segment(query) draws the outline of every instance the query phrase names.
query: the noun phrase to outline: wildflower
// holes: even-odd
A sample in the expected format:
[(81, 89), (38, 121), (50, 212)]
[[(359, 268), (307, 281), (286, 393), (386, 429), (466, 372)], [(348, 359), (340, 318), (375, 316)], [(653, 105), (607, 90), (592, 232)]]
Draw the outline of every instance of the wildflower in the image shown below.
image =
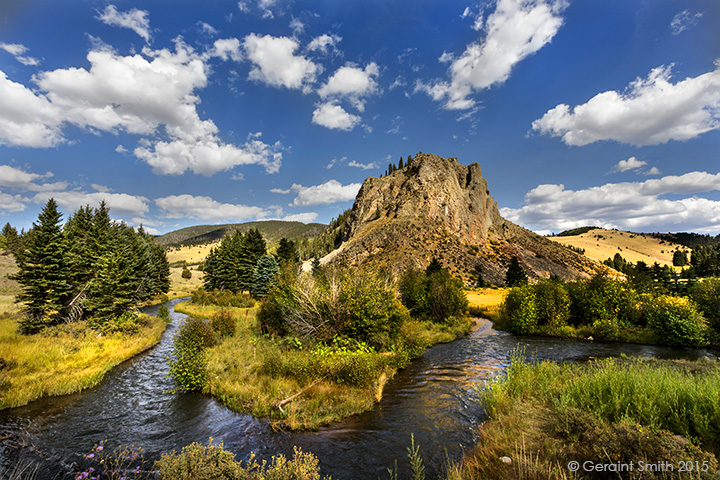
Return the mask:
[(100, 445), (96, 447), (96, 449), (98, 452), (103, 450), (103, 446), (101, 445)]
[(91, 453), (87, 455), (87, 458), (94, 458), (95, 454), (94, 456), (94, 453)]

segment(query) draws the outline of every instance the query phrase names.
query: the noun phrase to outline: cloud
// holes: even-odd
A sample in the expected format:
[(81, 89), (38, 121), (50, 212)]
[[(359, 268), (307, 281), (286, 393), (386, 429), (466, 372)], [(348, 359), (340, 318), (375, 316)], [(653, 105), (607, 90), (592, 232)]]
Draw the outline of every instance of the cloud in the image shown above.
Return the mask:
[(626, 92), (607, 91), (597, 95), (584, 104), (571, 107), (565, 104), (558, 105), (533, 122), (532, 129), (541, 133), (559, 137), (568, 145), (580, 146), (603, 140), (610, 140), (637, 146), (664, 144), (671, 140), (689, 140), (709, 131), (720, 129), (720, 62), (716, 62), (715, 70), (696, 77), (689, 77), (674, 84), (670, 82), (671, 66), (663, 66), (653, 69), (646, 79), (638, 78), (627, 87)]
[(302, 34), (306, 26), (305, 25), (300, 19), (296, 18), (292, 18), (292, 19), (289, 25), (295, 35), (297, 36)]
[[(589, 225), (594, 225), (638, 231), (689, 231), (708, 232), (717, 231), (720, 227), (720, 202), (696, 196), (705, 192), (720, 191), (720, 175), (697, 171), (678, 176), (671, 176), (639, 182), (611, 183), (578, 191), (568, 190), (561, 184), (550, 184), (540, 185), (525, 194), (525, 205), (519, 209), (504, 208), (500, 211), (505, 218), (538, 231), (549, 232)], [(662, 197), (673, 194), (672, 199)], [(679, 199), (675, 196), (685, 196)]]
[(649, 176), (650, 175), (660, 175), (662, 172), (656, 167), (654, 166), (651, 168), (646, 172), (644, 174)]
[(328, 128), (347, 131), (351, 130), (360, 123), (361, 119), (360, 117), (347, 112), (339, 105), (334, 102), (327, 102), (316, 106), (313, 114), (312, 123)]
[(344, 66), (339, 68), (317, 92), (323, 99), (332, 98), (347, 98), (360, 112), (364, 111), (364, 98), (377, 92), (378, 86), (376, 79), (379, 75), (379, 69), (376, 63), (372, 62), (363, 69), (350, 64)]
[(624, 160), (620, 160), (617, 165), (613, 169), (613, 171), (618, 172), (625, 172), (631, 170), (637, 169), (647, 165), (647, 162), (639, 160), (634, 156)]
[(155, 173), (179, 175), (188, 170), (207, 176), (240, 165), (255, 164), (264, 166), (268, 173), (278, 172), (281, 161), (282, 144), (268, 145), (255, 138), (241, 146), (223, 142), (218, 135), (218, 128), (212, 120), (200, 118), (197, 109), (200, 99), (195, 92), (208, 84), (209, 61), (214, 58), (239, 60), (241, 51), (238, 39), (220, 39), (207, 51), (201, 54), (177, 39), (174, 52), (166, 49), (152, 50), (145, 46), (141, 54), (122, 56), (104, 47), (93, 48), (87, 56), (91, 68), (69, 68), (43, 72), (32, 78), (43, 93), (36, 93), (22, 85), (11, 81), (0, 71), (0, 144), (48, 148), (65, 142), (62, 129), (67, 123), (94, 132), (124, 132), (144, 137), (133, 153), (152, 166)]
[(36, 94), (24, 86), (8, 79), (4, 72), (0, 72), (0, 144), (15, 146), (23, 146), (40, 148), (54, 146), (64, 141), (61, 130), (62, 117), (59, 108), (52, 104), (47, 97), (41, 94)]
[(342, 40), (342, 37), (335, 35), (323, 34), (313, 39), (307, 46), (307, 50), (313, 52), (319, 52), (325, 55), (332, 52), (338, 52), (337, 48), (337, 44)]
[(40, 61), (36, 58), (24, 55), (29, 50), (24, 45), (20, 44), (16, 44), (0, 43), (0, 49), (4, 50), (14, 56), (16, 60), (24, 65), (29, 66), (34, 66), (39, 65)]
[(38, 191), (42, 191), (59, 189), (62, 190), (68, 187), (66, 182), (43, 183), (41, 184), (36, 182), (37, 179), (49, 178), (54, 175), (49, 172), (43, 175), (26, 172), (20, 169), (6, 165), (0, 165), (0, 186), (5, 187), (23, 190)]
[[(415, 91), (426, 92), (434, 101), (443, 101), (446, 109), (457, 110), (472, 109), (475, 105), (475, 101), (469, 97), (473, 92), (486, 89), (496, 84), (504, 83), (509, 77), (514, 66), (527, 57), (535, 53), (551, 41), (563, 23), (561, 14), (568, 4), (565, 0), (498, 0), (495, 11), (489, 15), (484, 24), (476, 22), (476, 27), (485, 31), (485, 39), (469, 44), (463, 54), (453, 59), (449, 69), (450, 81), (436, 81), (432, 83), (416, 82)], [(450, 60), (450, 54), (445, 53), (442, 58), (446, 61)], [(470, 15), (471, 11), (467, 10), (463, 15)]]
[(297, 193), (296, 197), (293, 201), (292, 206), (311, 206), (323, 204), (329, 204), (348, 201), (354, 199), (361, 186), (361, 183), (355, 183), (344, 185), (334, 179), (319, 185), (307, 187), (297, 184), (292, 185), (291, 190)]
[(287, 190), (276, 188), (274, 188), (270, 190), (270, 192), (280, 194), (289, 194), (293, 191), (290, 189), (285, 189)]
[(105, 201), (113, 216), (126, 217), (142, 217), (149, 211), (148, 198), (141, 196), (137, 196), (121, 193), (70, 191), (47, 191), (35, 195), (32, 200), (34, 203), (42, 204), (46, 203), (49, 198), (54, 198), (60, 207), (66, 211), (73, 212), (86, 205), (96, 206)]
[(236, 204), (220, 203), (207, 196), (194, 196), (186, 194), (181, 194), (155, 199), (155, 204), (163, 210), (165, 218), (192, 218), (200, 221), (217, 222), (225, 221), (230, 222), (235, 222), (255, 218), (264, 218), (268, 213), (265, 209), (258, 207)]
[(283, 87), (290, 89), (302, 89), (308, 92), (309, 84), (314, 83), (319, 70), (318, 66), (304, 56), (295, 55), (295, 51), (300, 47), (294, 39), (286, 37), (274, 37), (270, 35), (259, 36), (255, 34), (250, 34), (244, 38), (243, 45), (246, 55), (254, 65), (249, 74), (250, 79), (278, 88)]
[(695, 13), (694, 15), (689, 12), (689, 10), (684, 10), (674, 16), (672, 20), (670, 25), (671, 31), (673, 35), (678, 35), (687, 29), (696, 26), (699, 20), (703, 15), (703, 13)]
[(376, 162), (373, 162), (366, 164), (359, 163), (354, 160), (353, 160), (348, 163), (348, 166), (353, 167), (360, 168), (364, 170), (368, 170), (375, 169), (379, 168), (379, 167)]
[(24, 211), (26, 207), (25, 203), (28, 199), (25, 199), (19, 195), (13, 195), (2, 193), (0, 190), (0, 211), (11, 212), (17, 212)]
[(318, 215), (316, 212), (308, 212), (302, 213), (287, 215), (281, 219), (287, 221), (295, 221), (303, 223), (312, 223), (317, 219)]
[(209, 36), (214, 36), (218, 34), (218, 30), (211, 25), (205, 22), (199, 21), (197, 25), (200, 27), (201, 32)]
[(98, 15), (97, 19), (108, 25), (127, 28), (132, 30), (146, 41), (146, 43), (150, 43), (151, 35), (150, 36), (149, 14), (147, 11), (139, 10), (135, 8), (125, 12), (119, 12), (114, 5), (108, 5), (103, 12)]

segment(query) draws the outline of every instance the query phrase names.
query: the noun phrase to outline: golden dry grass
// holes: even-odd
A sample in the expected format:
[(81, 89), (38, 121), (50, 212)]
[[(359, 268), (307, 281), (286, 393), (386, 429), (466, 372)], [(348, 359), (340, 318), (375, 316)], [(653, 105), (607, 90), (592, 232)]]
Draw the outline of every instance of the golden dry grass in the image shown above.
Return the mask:
[(580, 235), (563, 237), (547, 237), (551, 240), (562, 244), (584, 249), (587, 257), (601, 262), (612, 257), (619, 252), (625, 260), (635, 263), (642, 261), (650, 265), (656, 262), (662, 265), (672, 265), (673, 252), (678, 248), (689, 252), (688, 248), (678, 244), (671, 243), (654, 238), (646, 234), (623, 231), (602, 229), (594, 229)]
[(466, 292), (469, 303), (469, 310), (472, 315), (488, 318), (494, 321), (499, 314), (500, 307), (510, 289), (504, 288), (483, 288), (468, 291)]
[(190, 279), (185, 279), (181, 276), (183, 268), (180, 266), (170, 268), (170, 291), (167, 295), (172, 298), (188, 296), (203, 285), (204, 272), (197, 270), (198, 265), (204, 262), (211, 248), (215, 247), (218, 243), (216, 242), (211, 244), (188, 247), (178, 247), (169, 249), (166, 253), (168, 261), (171, 265), (176, 265), (180, 262), (186, 262), (192, 275)]
[(0, 409), (20, 406), (42, 397), (73, 393), (97, 385), (108, 371), (124, 361), (156, 344), (166, 327), (165, 321), (155, 317), (147, 317), (147, 325), (137, 334), (132, 336), (117, 334), (100, 336), (96, 331), (85, 328), (84, 322), (52, 329), (44, 334), (28, 335), (18, 335), (18, 315), (1, 314), (0, 319), (0, 356), (4, 364), (0, 370)]

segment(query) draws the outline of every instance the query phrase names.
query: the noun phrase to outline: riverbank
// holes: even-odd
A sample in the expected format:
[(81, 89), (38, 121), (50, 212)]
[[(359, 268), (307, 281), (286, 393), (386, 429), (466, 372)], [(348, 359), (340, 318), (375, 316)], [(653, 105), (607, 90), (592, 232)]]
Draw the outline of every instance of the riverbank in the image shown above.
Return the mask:
[[(402, 326), (401, 335), (407, 347), (388, 352), (379, 352), (362, 345), (303, 345), (296, 340), (280, 339), (259, 333), (256, 318), (257, 308), (227, 308), (236, 319), (236, 333), (206, 351), (208, 382), (204, 391), (233, 410), (271, 419), (274, 427), (292, 430), (316, 429), (321, 426), (370, 409), (381, 398), (385, 384), (401, 368), (431, 345), (451, 341), (468, 333), (474, 322), (461, 320), (453, 324), (411, 321)], [(200, 318), (209, 318), (223, 308), (184, 302), (175, 307), (176, 311)]]
[[(478, 445), (448, 471), (448, 478), (453, 480), (542, 478), (551, 479), (598, 478), (718, 478), (718, 456), (720, 452), (720, 368), (717, 361), (699, 361), (628, 359), (609, 359), (583, 364), (561, 364), (550, 362), (528, 364), (516, 354), (505, 376), (490, 383), (479, 393), (490, 417), (480, 428)], [(620, 474), (597, 470), (608, 465), (626, 468)], [(579, 471), (572, 471), (569, 467), (579, 466)]]
[(33, 335), (19, 335), (18, 331), (19, 311), (0, 312), (0, 410), (25, 405), (42, 397), (74, 393), (97, 385), (112, 368), (157, 344), (167, 325), (163, 319), (140, 314), (137, 321), (138, 330), (134, 333), (105, 333), (89, 328), (86, 321), (60, 325), (46, 329), (41, 333)]

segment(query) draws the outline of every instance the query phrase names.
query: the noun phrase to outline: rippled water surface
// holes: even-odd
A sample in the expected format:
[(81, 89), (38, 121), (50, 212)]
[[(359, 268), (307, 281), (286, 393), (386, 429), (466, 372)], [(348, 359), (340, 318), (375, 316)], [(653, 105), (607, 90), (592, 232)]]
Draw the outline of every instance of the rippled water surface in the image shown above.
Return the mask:
[[(430, 479), (441, 475), (446, 460), (458, 458), (464, 448), (472, 446), (477, 425), (484, 420), (484, 412), (477, 402), (474, 387), (504, 370), (516, 346), (539, 360), (580, 361), (623, 354), (647, 357), (674, 358), (698, 358), (713, 355), (708, 351), (517, 336), (493, 330), (489, 322), (481, 322), (480, 327), (465, 339), (434, 347), (387, 383), (382, 401), (372, 410), (313, 432), (291, 433), (273, 431), (267, 422), (245, 414), (234, 413), (210, 398), (197, 394), (172, 394), (166, 359), (171, 353), (173, 332), (184, 315), (173, 311), (178, 299), (168, 303), (173, 320), (158, 346), (113, 369), (98, 387), (78, 394), (39, 400), (25, 407), (0, 412), (0, 438), (10, 436), (0, 444), (0, 462), (7, 468), (22, 458), (42, 463), (39, 478), (71, 478), (77, 467), (75, 463), (99, 441), (107, 439), (109, 447), (120, 445), (143, 446), (146, 458), (154, 460), (161, 454), (197, 441), (206, 444), (210, 436), (244, 460), (253, 452), (263, 459), (282, 452), (291, 457), (294, 444), (314, 453), (320, 460), (322, 473), (337, 479), (368, 479), (387, 478), (387, 471), (397, 459), (402, 474), (406, 470), (405, 459), (411, 433), (420, 447)], [(157, 307), (147, 313), (156, 313)]]

